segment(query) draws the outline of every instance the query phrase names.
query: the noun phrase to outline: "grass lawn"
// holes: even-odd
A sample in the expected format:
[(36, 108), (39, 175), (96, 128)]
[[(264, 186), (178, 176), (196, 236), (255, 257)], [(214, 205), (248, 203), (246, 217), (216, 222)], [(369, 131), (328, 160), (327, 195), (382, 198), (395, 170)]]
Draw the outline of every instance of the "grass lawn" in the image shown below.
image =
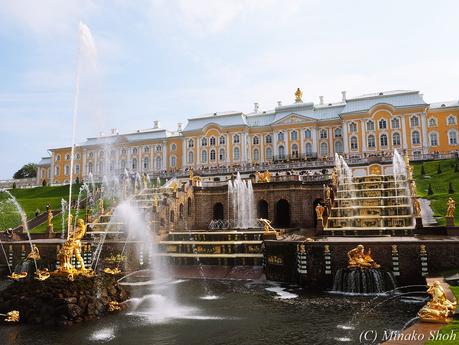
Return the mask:
[[(445, 326), (440, 330), (440, 334), (451, 334), (452, 330), (456, 336), (456, 340), (431, 340), (426, 343), (427, 345), (431, 345), (433, 344), (437, 345), (442, 344), (458, 344), (459, 342), (459, 320), (453, 320), (453, 322)], [(459, 301), (459, 286), (450, 286), (451, 291), (453, 292), (457, 300)]]
[[(46, 205), (49, 203), (52, 209), (61, 209), (61, 198), (68, 200), (69, 186), (66, 186), (59, 186), (53, 187), (49, 186), (26, 189), (13, 189), (9, 190), (24, 210), (29, 220), (35, 216), (35, 212), (38, 208), (43, 213), (46, 209)], [(5, 202), (8, 198), (8, 194), (0, 192), (0, 231), (10, 227), (14, 228), (20, 224), (20, 217), (13, 205), (9, 202)], [(57, 216), (53, 221), (54, 227), (58, 232), (61, 227), (61, 217)], [(34, 232), (46, 232), (46, 224), (34, 228)], [(80, 186), (74, 185), (72, 189), (73, 198), (77, 197)]]
[[(454, 172), (455, 163), (459, 165), (459, 160), (450, 159), (448, 160), (429, 161), (421, 163), (411, 162), (414, 169), (414, 177), (416, 181), (417, 191), (418, 196), (425, 198), (431, 201), (431, 206), (435, 216), (442, 217), (438, 219), (439, 224), (444, 225), (445, 221), (444, 217), (447, 209), (447, 201), (449, 197), (452, 197), (456, 202), (459, 209), (459, 172)], [(455, 217), (455, 224), (459, 226), (459, 210), (456, 210)], [(451, 181), (455, 193), (451, 194), (448, 193), (448, 186)], [(428, 195), (427, 191), (430, 182), (433, 191), (433, 195)], [(421, 175), (421, 166), (424, 165), (425, 175)], [(439, 164), (441, 169), (441, 173), (438, 173), (438, 168)]]

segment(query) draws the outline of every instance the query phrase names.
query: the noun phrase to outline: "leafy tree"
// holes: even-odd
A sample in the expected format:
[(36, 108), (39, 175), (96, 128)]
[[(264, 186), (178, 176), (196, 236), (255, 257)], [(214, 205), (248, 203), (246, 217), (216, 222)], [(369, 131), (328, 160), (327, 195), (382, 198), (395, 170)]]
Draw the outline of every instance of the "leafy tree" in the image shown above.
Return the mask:
[(32, 178), (37, 176), (37, 169), (36, 164), (32, 163), (27, 163), (29, 164), (26, 164), (13, 175), (13, 178), (16, 179), (28, 178)]
[(16, 182), (13, 182), (12, 188), (15, 189), (16, 189)]
[(429, 183), (428, 188), (427, 194), (429, 195), (433, 195), (434, 193), (432, 189), (431, 183)]

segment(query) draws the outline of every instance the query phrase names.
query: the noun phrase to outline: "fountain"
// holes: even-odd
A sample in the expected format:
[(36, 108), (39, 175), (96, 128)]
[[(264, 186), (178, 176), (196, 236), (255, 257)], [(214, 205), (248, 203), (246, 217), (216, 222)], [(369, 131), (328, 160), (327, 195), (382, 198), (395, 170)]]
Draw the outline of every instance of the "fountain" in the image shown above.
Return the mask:
[(233, 218), (234, 228), (243, 229), (254, 228), (256, 225), (255, 204), (252, 184), (251, 180), (243, 181), (238, 171), (236, 178), (228, 181), (228, 196), (231, 202), (233, 213)]

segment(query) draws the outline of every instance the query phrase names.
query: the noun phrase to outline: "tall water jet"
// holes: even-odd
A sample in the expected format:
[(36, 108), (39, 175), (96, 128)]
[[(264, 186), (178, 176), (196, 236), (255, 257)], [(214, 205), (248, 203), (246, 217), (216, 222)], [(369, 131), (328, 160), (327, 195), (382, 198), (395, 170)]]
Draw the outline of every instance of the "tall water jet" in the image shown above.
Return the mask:
[(251, 180), (244, 181), (241, 177), (239, 171), (236, 177), (233, 181), (229, 180), (228, 183), (228, 194), (232, 204), (234, 224), (234, 227), (243, 229), (256, 227), (256, 222), (255, 205), (253, 189)]

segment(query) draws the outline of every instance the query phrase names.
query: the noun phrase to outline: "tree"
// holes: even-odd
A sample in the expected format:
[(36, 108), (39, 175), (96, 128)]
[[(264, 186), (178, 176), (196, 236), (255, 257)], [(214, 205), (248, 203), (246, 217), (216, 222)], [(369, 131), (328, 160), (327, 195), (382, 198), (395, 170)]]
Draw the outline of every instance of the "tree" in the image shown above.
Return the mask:
[(425, 172), (425, 168), (422, 162), (421, 169), (421, 174), (423, 177), (426, 173)]
[(37, 169), (36, 164), (32, 163), (27, 163), (29, 164), (26, 164), (13, 175), (13, 178), (16, 179), (29, 178), (33, 178), (37, 176)]
[(441, 166), (439, 162), (437, 170), (437, 174), (441, 174), (442, 172)]
[(429, 183), (428, 188), (427, 194), (429, 195), (433, 195), (434, 193), (432, 189), (431, 183)]
[(455, 192), (452, 185), (452, 182), (449, 182), (448, 191), (449, 194), (453, 194)]
[(79, 177), (77, 176), (75, 180), (75, 184), (79, 185), (80, 183)]

